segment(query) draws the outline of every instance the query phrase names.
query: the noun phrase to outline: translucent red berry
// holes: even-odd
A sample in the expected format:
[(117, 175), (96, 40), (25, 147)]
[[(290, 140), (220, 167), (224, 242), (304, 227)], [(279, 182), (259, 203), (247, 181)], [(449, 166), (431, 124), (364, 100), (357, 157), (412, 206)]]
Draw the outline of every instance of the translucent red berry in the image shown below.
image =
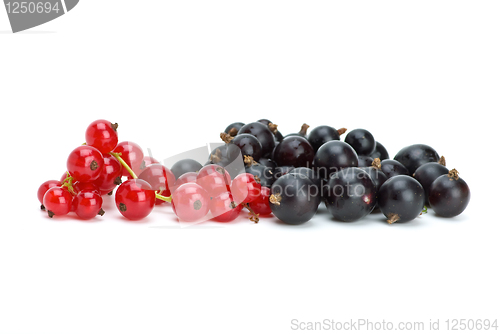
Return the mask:
[(236, 176), (231, 185), (231, 193), (233, 194), (234, 198), (237, 203), (249, 203), (260, 197), (261, 187), (260, 183), (256, 182), (254, 175), (247, 173), (243, 173)]
[(101, 191), (102, 195), (111, 192), (116, 186), (121, 184), (122, 166), (118, 160), (113, 156), (107, 153), (103, 154), (104, 164), (103, 168), (99, 177), (94, 183)]
[(215, 197), (222, 193), (230, 190), (231, 178), (229, 174), (224, 167), (212, 164), (203, 167), (198, 173), (196, 182), (206, 191), (210, 197)]
[(41, 184), (38, 190), (37, 195), (38, 199), (42, 205), (41, 208), (43, 211), (45, 208), (43, 205), (43, 198), (45, 194), (50, 188), (55, 187), (59, 187), (63, 184), (59, 181), (55, 180), (48, 180)]
[(270, 215), (272, 212), (269, 201), (270, 193), (270, 188), (265, 187), (261, 187), (261, 189), (260, 196), (250, 203), (249, 204), (250, 207), (255, 213), (261, 215), (259, 216), (266, 215)]
[(73, 210), (79, 218), (84, 219), (90, 219), (96, 217), (98, 214), (102, 216), (105, 213), (102, 209), (102, 205), (103, 201), (101, 195), (94, 191), (85, 190), (79, 192), (77, 196), (74, 197), (73, 202)]
[(86, 144), (94, 147), (99, 150), (102, 154), (111, 152), (116, 146), (118, 142), (118, 138), (117, 131), (118, 124), (113, 124), (106, 120), (96, 120), (89, 125), (86, 130), (85, 136), (86, 140)]
[[(171, 192), (170, 188), (174, 185), (175, 181), (175, 177), (171, 171), (163, 165), (159, 164), (152, 164), (147, 167), (144, 170), (139, 176), (138, 178), (144, 180), (149, 183), (154, 191), (161, 191), (160, 195), (167, 197), (171, 196)], [(160, 199), (156, 199), (156, 205), (165, 203), (166, 202)]]
[(242, 209), (242, 205), (238, 205), (234, 200), (230, 192), (224, 192), (211, 199), (209, 207), (212, 214), (215, 220), (219, 222), (227, 222), (232, 221), (238, 217)]
[[(139, 145), (133, 142), (129, 141), (125, 141), (117, 144), (113, 152), (122, 154), (120, 156), (134, 172), (136, 174), (140, 174), (141, 169), (140, 168), (143, 161), (144, 155), (142, 150)], [(130, 173), (123, 167), (122, 172), (123, 176), (131, 177)]]
[(43, 204), (47, 211), (49, 217), (52, 218), (54, 215), (59, 216), (65, 215), (70, 212), (73, 198), (72, 194), (66, 189), (61, 187), (51, 187), (45, 194), (43, 198)]
[(104, 160), (101, 152), (92, 146), (83, 145), (74, 149), (70, 154), (67, 160), (67, 170), (76, 181), (87, 182), (94, 181), (99, 177), (104, 164)]
[(123, 216), (131, 220), (138, 220), (146, 217), (150, 214), (154, 207), (156, 196), (155, 198), (155, 193), (150, 184), (143, 180), (137, 179), (130, 179), (121, 184), (116, 191), (115, 196), (115, 203), (118, 209)]
[(186, 183), (177, 188), (172, 195), (172, 204), (174, 212), (181, 221), (192, 222), (200, 220), (208, 213), (210, 198), (207, 192), (199, 185), (195, 183)]

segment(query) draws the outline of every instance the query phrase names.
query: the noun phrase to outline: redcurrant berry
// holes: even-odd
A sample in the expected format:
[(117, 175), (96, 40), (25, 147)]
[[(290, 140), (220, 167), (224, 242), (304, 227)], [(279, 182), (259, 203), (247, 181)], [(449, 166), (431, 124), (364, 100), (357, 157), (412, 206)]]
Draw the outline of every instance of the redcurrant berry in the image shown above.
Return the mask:
[(214, 164), (205, 166), (199, 171), (196, 182), (204, 189), (206, 190), (210, 197), (215, 197), (222, 193), (230, 190), (231, 178), (229, 174), (223, 167)]
[(59, 181), (55, 180), (48, 180), (50, 181), (46, 181), (40, 185), (40, 186), (37, 193), (38, 200), (40, 201), (42, 210), (45, 210), (45, 207), (43, 205), (43, 198), (45, 194), (50, 188), (55, 187), (59, 187), (63, 184)]
[(45, 194), (43, 198), (43, 203), (48, 213), (48, 215), (51, 219), (54, 215), (59, 216), (65, 215), (70, 212), (73, 198), (72, 194), (66, 189), (61, 187), (51, 187)]
[[(143, 179), (149, 183), (154, 191), (161, 191), (160, 195), (167, 197), (171, 195), (170, 187), (174, 187), (173, 186), (175, 182), (175, 177), (171, 171), (163, 165), (159, 164), (152, 164), (147, 167), (144, 170), (139, 176), (139, 179)], [(156, 199), (156, 205), (161, 204), (166, 202), (160, 199)]]
[(76, 181), (87, 182), (94, 181), (99, 177), (104, 164), (103, 157), (99, 150), (91, 146), (86, 145), (82, 145), (73, 150), (70, 154), (67, 160), (67, 169), (70, 174)]
[(148, 156), (144, 156), (143, 160), (140, 166), (140, 173), (142, 173), (146, 167), (147, 167), (153, 164), (156, 164), (161, 163), (158, 160), (152, 157)]
[(224, 192), (212, 198), (209, 205), (210, 210), (216, 221), (221, 222), (227, 222), (232, 221), (238, 217), (242, 209), (242, 205), (238, 205), (234, 200), (232, 194), (229, 192)]
[(102, 153), (108, 153), (112, 151), (116, 146), (118, 142), (118, 138), (117, 131), (118, 124), (112, 124), (111, 122), (104, 120), (96, 120), (87, 127), (85, 135), (86, 139), (86, 144), (92, 146), (96, 148)]
[(102, 216), (105, 213), (102, 209), (102, 205), (103, 201), (101, 195), (94, 191), (85, 190), (79, 192), (77, 196), (74, 197), (73, 202), (73, 210), (79, 218), (84, 219), (90, 219), (96, 217), (98, 214)]
[(113, 156), (107, 153), (103, 154), (104, 164), (101, 174), (97, 180), (93, 183), (100, 189), (102, 194), (110, 193), (117, 185), (121, 184), (122, 166), (118, 160)]
[[(140, 167), (144, 158), (144, 154), (142, 150), (138, 144), (128, 141), (118, 143), (113, 152), (122, 154), (120, 156), (127, 164), (136, 174), (140, 173)], [(122, 172), (123, 176), (131, 177), (130, 173), (123, 167)]]
[(175, 181), (173, 189), (171, 189), (172, 194), (178, 187), (179, 187), (184, 184), (189, 183), (196, 183), (198, 174), (197, 172), (188, 172), (183, 174)]
[(146, 217), (150, 214), (154, 207), (156, 197), (155, 193), (150, 184), (143, 180), (137, 179), (130, 179), (121, 184), (118, 188), (115, 195), (115, 203), (121, 214), (125, 217), (131, 220), (138, 220)]
[(208, 213), (210, 198), (206, 191), (199, 185), (195, 183), (186, 183), (177, 188), (172, 195), (172, 204), (174, 212), (181, 221), (192, 222), (202, 219)]
[(231, 191), (233, 195), (235, 200), (237, 204), (244, 203), (251, 203), (260, 196), (261, 189), (261, 185), (257, 182), (252, 174), (247, 173), (243, 173), (236, 176), (231, 185)]
[(257, 214), (262, 216), (263, 215), (270, 215), (272, 212), (269, 201), (270, 193), (270, 188), (266, 187), (261, 187), (261, 189), (260, 196), (256, 199), (253, 202), (249, 203), (250, 208)]

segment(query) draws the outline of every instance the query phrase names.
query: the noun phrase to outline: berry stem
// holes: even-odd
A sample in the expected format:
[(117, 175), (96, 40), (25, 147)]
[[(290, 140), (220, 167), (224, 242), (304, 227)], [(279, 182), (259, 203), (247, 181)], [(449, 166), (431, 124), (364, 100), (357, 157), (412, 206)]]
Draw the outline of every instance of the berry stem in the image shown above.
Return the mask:
[(122, 165), (125, 169), (129, 172), (133, 179), (137, 179), (138, 178), (136, 174), (135, 173), (121, 157), (121, 153), (110, 152), (110, 154), (114, 156)]
[(171, 203), (172, 199), (172, 196), (167, 197), (165, 196), (160, 195), (160, 191), (156, 192), (155, 191), (156, 198), (167, 202)]
[[(134, 171), (128, 165), (121, 157), (121, 153), (110, 152), (110, 154), (114, 156), (127, 171), (129, 172), (133, 179), (137, 179), (138, 178)], [(155, 194), (156, 198), (167, 202), (171, 202), (172, 200), (172, 196), (168, 197), (163, 196), (158, 193), (160, 192), (155, 192)]]

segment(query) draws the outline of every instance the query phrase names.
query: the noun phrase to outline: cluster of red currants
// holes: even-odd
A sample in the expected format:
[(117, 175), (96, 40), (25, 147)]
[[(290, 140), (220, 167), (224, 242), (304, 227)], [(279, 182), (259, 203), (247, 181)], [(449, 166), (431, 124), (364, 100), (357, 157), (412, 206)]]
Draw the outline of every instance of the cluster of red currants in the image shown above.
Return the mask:
[(121, 214), (128, 219), (135, 220), (143, 219), (151, 213), (155, 206), (171, 201), (174, 213), (182, 220), (192, 222), (207, 218), (209, 212), (216, 221), (225, 222), (234, 220), (245, 206), (251, 213), (251, 220), (258, 222), (258, 215), (270, 215), (269, 198), (269, 188), (263, 187), (256, 181), (253, 175), (246, 173), (241, 174), (232, 180), (227, 171), (222, 167), (210, 164), (193, 172), (186, 173), (177, 179), (170, 170), (151, 157), (145, 156), (139, 145), (130, 141), (118, 142), (117, 125), (105, 120), (96, 120), (88, 126), (85, 133), (86, 143), (74, 149), (67, 158), (67, 171), (60, 180), (50, 180), (43, 183), (38, 190), (38, 199), (42, 203), (41, 208), (47, 211), (49, 217), (60, 216), (73, 212), (81, 219), (90, 219), (102, 214), (103, 194), (111, 195), (117, 186), (115, 194), (115, 204)]

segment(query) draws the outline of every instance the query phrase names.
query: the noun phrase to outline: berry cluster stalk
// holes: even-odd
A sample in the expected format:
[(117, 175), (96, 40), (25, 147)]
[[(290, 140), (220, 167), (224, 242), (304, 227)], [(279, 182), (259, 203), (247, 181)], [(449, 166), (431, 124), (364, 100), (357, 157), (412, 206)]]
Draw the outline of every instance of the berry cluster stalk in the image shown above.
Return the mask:
[[(138, 178), (134, 171), (128, 165), (121, 157), (121, 153), (110, 152), (110, 154), (114, 156), (120, 163), (129, 173), (133, 179), (137, 179)], [(170, 203), (172, 200), (172, 196), (167, 197), (160, 195), (160, 191), (156, 192), (155, 193), (156, 198)]]

